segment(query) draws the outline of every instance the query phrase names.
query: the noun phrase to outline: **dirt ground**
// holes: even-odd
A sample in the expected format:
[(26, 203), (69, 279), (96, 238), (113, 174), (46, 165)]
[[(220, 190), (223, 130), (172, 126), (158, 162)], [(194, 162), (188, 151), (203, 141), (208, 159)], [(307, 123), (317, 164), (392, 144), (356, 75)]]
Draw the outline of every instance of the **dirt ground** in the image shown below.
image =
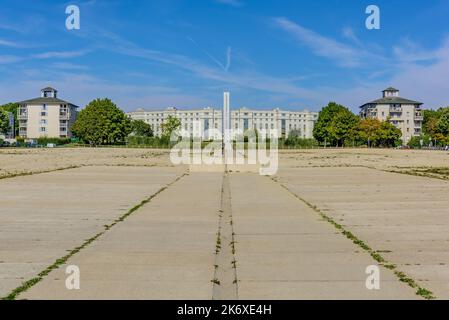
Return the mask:
[[(79, 166), (92, 165), (133, 166), (172, 166), (169, 157), (169, 150), (140, 149), (124, 148), (59, 148), (57, 149), (0, 149), (0, 178), (9, 176), (40, 172)], [(359, 166), (392, 171), (409, 171), (418, 175), (423, 172), (427, 175), (447, 176), (449, 165), (449, 152), (439, 151), (376, 149), (316, 149), (314, 150), (281, 150), (279, 154), (280, 168), (323, 167), (348, 167)]]
[(57, 148), (55, 149), (0, 149), (0, 178), (10, 176), (42, 172), (73, 167), (93, 165), (98, 166), (168, 166), (172, 166), (169, 160), (169, 151), (165, 150), (145, 149), (115, 148)]

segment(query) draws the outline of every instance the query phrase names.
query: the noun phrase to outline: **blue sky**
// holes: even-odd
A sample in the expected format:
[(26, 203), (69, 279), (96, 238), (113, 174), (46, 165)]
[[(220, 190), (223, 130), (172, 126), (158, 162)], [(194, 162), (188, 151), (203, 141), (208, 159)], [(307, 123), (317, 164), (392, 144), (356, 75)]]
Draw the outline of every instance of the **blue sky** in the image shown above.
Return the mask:
[[(0, 103), (37, 97), (40, 88), (50, 85), (60, 90), (60, 97), (82, 106), (95, 98), (109, 97), (126, 111), (138, 108), (157, 109), (173, 106), (189, 108), (222, 105), (222, 90), (231, 90), (232, 107), (275, 108), (320, 110), (328, 101), (336, 101), (356, 111), (358, 106), (379, 96), (382, 89), (392, 85), (401, 90), (401, 96), (424, 102), (426, 107), (433, 108), (449, 105), (449, 28), (449, 4), (447, 0), (416, 1), (396, 0), (318, 0), (314, 1), (288, 0), (275, 1), (259, 0), (135, 0), (34, 1), (0, 0)], [(65, 7), (71, 4), (78, 5), (81, 11), (81, 29), (68, 31), (65, 27)], [(377, 5), (381, 11), (381, 30), (367, 30), (365, 8), (371, 4)]]

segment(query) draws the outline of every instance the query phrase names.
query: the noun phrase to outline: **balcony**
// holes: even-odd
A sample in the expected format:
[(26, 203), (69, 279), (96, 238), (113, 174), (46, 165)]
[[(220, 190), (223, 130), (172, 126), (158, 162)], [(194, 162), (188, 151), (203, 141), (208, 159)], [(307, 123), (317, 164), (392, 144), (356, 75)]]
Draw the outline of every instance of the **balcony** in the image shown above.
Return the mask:
[(402, 113), (403, 111), (404, 110), (400, 107), (390, 107), (390, 113)]
[(62, 120), (70, 120), (70, 113), (66, 112), (60, 112), (60, 114), (59, 119)]
[(22, 112), (24, 113), (19, 113), (18, 116), (18, 120), (27, 120), (28, 118), (28, 116), (26, 112)]

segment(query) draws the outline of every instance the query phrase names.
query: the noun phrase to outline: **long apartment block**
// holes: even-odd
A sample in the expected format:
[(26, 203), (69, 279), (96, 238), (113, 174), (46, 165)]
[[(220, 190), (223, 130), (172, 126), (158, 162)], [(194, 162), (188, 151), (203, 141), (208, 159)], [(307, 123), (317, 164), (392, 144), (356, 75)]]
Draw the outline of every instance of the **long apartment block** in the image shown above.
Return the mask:
[[(318, 117), (318, 112), (302, 111), (288, 111), (277, 108), (272, 110), (255, 110), (244, 107), (239, 109), (231, 111), (231, 121), (230, 125), (232, 130), (245, 131), (249, 129), (264, 130), (277, 129), (282, 136), (287, 137), (292, 131), (296, 131), (299, 136), (303, 138), (312, 138), (314, 125)], [(198, 136), (198, 133), (203, 139), (214, 138), (218, 137), (208, 136), (209, 129), (215, 128), (217, 132), (222, 132), (222, 110), (211, 107), (207, 107), (202, 109), (184, 110), (180, 110), (174, 107), (170, 107), (164, 110), (152, 110), (138, 109), (127, 114), (134, 120), (142, 120), (150, 125), (157, 136), (161, 136), (161, 124), (170, 116), (178, 118), (181, 122), (181, 129), (189, 133), (193, 136)]]

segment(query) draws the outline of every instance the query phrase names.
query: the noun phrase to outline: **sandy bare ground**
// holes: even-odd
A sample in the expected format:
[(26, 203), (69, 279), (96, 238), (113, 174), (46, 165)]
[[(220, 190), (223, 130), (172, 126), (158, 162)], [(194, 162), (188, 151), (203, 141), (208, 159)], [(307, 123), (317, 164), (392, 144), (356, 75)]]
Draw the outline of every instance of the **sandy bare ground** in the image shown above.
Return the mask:
[(280, 150), (280, 168), (289, 167), (344, 167), (361, 166), (379, 169), (399, 169), (422, 168), (436, 168), (449, 166), (449, 152), (445, 151), (411, 150), (383, 149), (321, 149), (317, 150)]
[(7, 176), (41, 172), (80, 166), (94, 165), (99, 166), (171, 166), (168, 155), (169, 151), (165, 150), (143, 149), (119, 148), (64, 148), (50, 149), (45, 148), (41, 149), (0, 149), (0, 178)]
[[(86, 165), (137, 166), (172, 166), (169, 159), (169, 150), (140, 149), (126, 148), (60, 148), (56, 149), (0, 149), (0, 178), (5, 176), (46, 171)], [(313, 150), (280, 150), (280, 168), (311, 167), (344, 167), (361, 166), (380, 169), (391, 170), (425, 169), (449, 167), (449, 152), (436, 151), (401, 150), (381, 149), (317, 149)]]

